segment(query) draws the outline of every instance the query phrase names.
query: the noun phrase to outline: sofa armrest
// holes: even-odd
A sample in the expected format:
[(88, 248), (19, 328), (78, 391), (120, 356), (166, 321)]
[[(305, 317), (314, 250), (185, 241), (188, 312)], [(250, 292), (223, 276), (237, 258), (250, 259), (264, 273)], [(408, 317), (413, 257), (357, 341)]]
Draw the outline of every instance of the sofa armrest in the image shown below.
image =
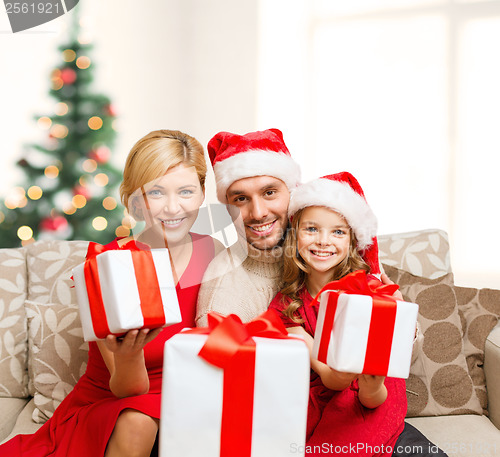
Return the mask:
[(488, 396), (488, 405), (489, 417), (493, 424), (500, 430), (500, 323), (492, 330), (487, 339), (485, 345), (485, 352), (484, 367)]

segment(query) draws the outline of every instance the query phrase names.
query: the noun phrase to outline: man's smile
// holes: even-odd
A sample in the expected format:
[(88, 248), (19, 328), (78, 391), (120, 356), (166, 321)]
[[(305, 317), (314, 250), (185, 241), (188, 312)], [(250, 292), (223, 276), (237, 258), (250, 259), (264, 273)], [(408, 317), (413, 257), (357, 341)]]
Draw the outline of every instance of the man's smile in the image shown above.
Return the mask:
[(267, 235), (272, 232), (276, 222), (276, 220), (273, 220), (275, 221), (264, 223), (266, 224), (254, 225), (248, 225), (246, 226), (252, 230), (252, 232), (253, 232), (259, 236), (263, 236)]

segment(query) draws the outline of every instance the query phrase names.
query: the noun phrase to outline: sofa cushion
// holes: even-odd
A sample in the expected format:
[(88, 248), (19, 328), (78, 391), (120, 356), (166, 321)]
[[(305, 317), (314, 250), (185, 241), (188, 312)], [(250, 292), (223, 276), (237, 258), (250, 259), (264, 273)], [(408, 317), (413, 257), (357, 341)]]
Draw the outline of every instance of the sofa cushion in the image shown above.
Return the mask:
[(33, 384), (35, 389), (34, 398), (35, 408), (33, 414), (33, 422), (42, 423), (51, 417), (56, 408), (72, 389), (79, 379), (85, 372), (88, 356), (88, 344), (84, 342), (78, 310), (75, 305), (66, 305), (49, 303), (44, 304), (27, 300), (25, 305), (28, 318), (29, 340), (31, 356), (31, 364)]
[(400, 286), (404, 299), (419, 304), (418, 320), (423, 337), (423, 344), (412, 364), (407, 382), (408, 416), (424, 416), (462, 414), (482, 414), (483, 410), (473, 388), (473, 383), (469, 373), (464, 353), (462, 324), (459, 316), (457, 303), (453, 287), (453, 274), (448, 274), (438, 279), (428, 279), (416, 276), (404, 271), (385, 265), (384, 267), (389, 277)]
[(489, 335), (485, 343), (484, 366), (485, 376), (488, 387), (488, 407), (489, 417), (493, 424), (500, 430), (500, 324), (498, 324)]
[(465, 415), (456, 415), (458, 416), (438, 417), (417, 417), (406, 420), (420, 431), (433, 443), (447, 453), (449, 457), (477, 457), (498, 456), (500, 449), (500, 431), (485, 416)]
[(487, 397), (485, 376), (483, 367), (484, 361), (485, 342), (492, 329), (496, 326), (500, 316), (500, 290), (488, 289), (478, 289), (454, 286), (454, 290), (457, 298), (459, 312), (462, 322), (464, 337), (464, 351), (468, 367), (474, 386), (475, 390), (485, 414), (487, 413)]
[(6, 438), (12, 430), (16, 422), (18, 416), (28, 402), (28, 399), (24, 398), (0, 398), (0, 411), (2, 412), (0, 424), (0, 442)]
[(2, 273), (0, 281), (0, 397), (28, 397), (27, 352), (28, 350), (26, 317), (24, 307), (27, 291), (26, 268), (26, 251), (22, 248), (16, 249), (0, 249), (0, 265)]
[[(71, 277), (73, 268), (84, 261), (88, 245), (87, 241), (39, 241), (27, 246), (28, 290), (28, 299), (34, 302), (68, 305), (76, 306), (76, 296)], [(29, 380), (28, 386), (30, 395), (34, 395), (36, 390), (33, 384), (32, 365), (32, 353), (30, 352), (28, 360)]]
[(3, 442), (7, 441), (19, 434), (31, 434), (36, 432), (43, 424), (37, 424), (32, 420), (33, 412), (35, 408), (34, 399), (31, 399), (24, 407), (21, 411), (16, 420), (14, 427), (9, 435)]
[(76, 296), (71, 278), (73, 268), (84, 261), (88, 246), (88, 242), (84, 241), (39, 241), (28, 246), (27, 251), (27, 264), (29, 280), (28, 289), (28, 299), (42, 303), (54, 303), (69, 304), (76, 303)]
[(381, 235), (378, 237), (379, 247), (379, 256), (381, 263), (399, 268), (418, 276), (433, 279), (452, 272), (449, 255), (449, 245), (447, 233), (441, 230), (432, 229), (426, 230), (389, 235)]

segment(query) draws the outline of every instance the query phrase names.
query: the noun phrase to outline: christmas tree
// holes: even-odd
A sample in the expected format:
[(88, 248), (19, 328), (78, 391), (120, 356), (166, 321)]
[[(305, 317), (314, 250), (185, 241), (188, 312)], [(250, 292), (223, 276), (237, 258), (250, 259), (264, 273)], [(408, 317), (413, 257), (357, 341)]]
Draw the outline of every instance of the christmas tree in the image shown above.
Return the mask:
[(17, 164), (26, 175), (26, 184), (12, 189), (0, 206), (0, 247), (14, 247), (27, 244), (40, 239), (74, 239), (95, 241), (102, 243), (109, 242), (115, 235), (126, 236), (130, 232), (127, 219), (119, 205), (117, 189), (122, 175), (110, 162), (116, 132), (113, 127), (115, 112), (108, 97), (91, 92), (94, 66), (91, 57), (91, 44), (78, 38), (79, 28), (76, 9), (71, 13), (75, 17), (68, 42), (59, 47), (61, 62), (51, 73), (51, 85), (50, 94), (55, 100), (52, 114), (35, 117), (39, 127), (47, 132), (43, 144), (28, 145), (26, 154)]

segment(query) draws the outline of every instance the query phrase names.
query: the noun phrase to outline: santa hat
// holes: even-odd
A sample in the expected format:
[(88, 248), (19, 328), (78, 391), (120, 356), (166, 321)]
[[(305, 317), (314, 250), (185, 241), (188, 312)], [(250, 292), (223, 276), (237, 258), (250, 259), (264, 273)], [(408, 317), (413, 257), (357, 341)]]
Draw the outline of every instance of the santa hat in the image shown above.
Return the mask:
[(354, 176), (347, 172), (341, 172), (310, 181), (297, 187), (291, 194), (290, 202), (288, 210), (289, 217), (293, 216), (298, 210), (312, 206), (321, 206), (326, 207), (342, 215), (346, 220), (356, 237), (358, 243), (357, 247), (361, 255), (370, 268), (372, 274), (380, 274), (380, 269), (378, 257), (378, 245), (376, 236), (377, 228), (377, 218), (366, 201), (363, 190)]
[(253, 132), (243, 135), (239, 135), (227, 132), (219, 132), (208, 142), (208, 152), (214, 171), (216, 182), (218, 199), (223, 203), (227, 203), (226, 192), (233, 182), (245, 178), (260, 176), (271, 176), (282, 180), (287, 186), (290, 191), (297, 186), (300, 180), (300, 169), (298, 165), (292, 158), (284, 142), (282, 132), (276, 128), (262, 131)]

